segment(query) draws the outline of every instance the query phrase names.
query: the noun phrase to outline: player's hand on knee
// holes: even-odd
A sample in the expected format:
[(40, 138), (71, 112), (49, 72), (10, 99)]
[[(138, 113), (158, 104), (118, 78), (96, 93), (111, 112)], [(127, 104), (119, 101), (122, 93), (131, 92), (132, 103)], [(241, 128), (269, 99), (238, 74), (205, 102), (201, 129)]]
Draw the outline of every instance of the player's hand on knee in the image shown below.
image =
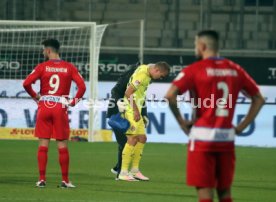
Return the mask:
[(149, 124), (149, 120), (147, 116), (143, 116), (143, 120), (145, 125), (145, 128), (147, 128)]
[(117, 101), (117, 105), (119, 112), (123, 113), (124, 112), (125, 112), (127, 105), (127, 103), (123, 102), (125, 101), (121, 99)]

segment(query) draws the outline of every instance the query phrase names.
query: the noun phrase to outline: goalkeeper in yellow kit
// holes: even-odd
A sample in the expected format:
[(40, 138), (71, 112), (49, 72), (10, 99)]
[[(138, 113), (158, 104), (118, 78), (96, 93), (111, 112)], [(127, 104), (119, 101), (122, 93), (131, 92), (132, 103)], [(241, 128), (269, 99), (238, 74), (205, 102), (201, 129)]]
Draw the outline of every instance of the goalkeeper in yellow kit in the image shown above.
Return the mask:
[(144, 176), (140, 171), (139, 165), (143, 151), (147, 138), (145, 132), (145, 125), (141, 113), (142, 108), (146, 98), (146, 92), (149, 85), (151, 81), (151, 79), (155, 80), (165, 78), (169, 73), (169, 65), (165, 62), (159, 62), (155, 64), (140, 65), (133, 74), (130, 79), (127, 88), (125, 92), (124, 101), (126, 105), (125, 117), (130, 123), (130, 127), (126, 133), (127, 137), (127, 142), (124, 148), (122, 155), (122, 166), (121, 171), (118, 177), (119, 180), (132, 181), (138, 180), (142, 180), (146, 181), (150, 179)]

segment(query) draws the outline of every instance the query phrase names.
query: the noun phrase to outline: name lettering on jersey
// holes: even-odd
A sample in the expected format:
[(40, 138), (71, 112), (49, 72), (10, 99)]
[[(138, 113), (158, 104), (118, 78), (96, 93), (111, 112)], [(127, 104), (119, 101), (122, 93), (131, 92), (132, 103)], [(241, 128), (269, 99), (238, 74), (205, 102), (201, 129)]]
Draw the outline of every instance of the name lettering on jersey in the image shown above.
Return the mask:
[(67, 73), (68, 69), (67, 71), (67, 68), (59, 68), (46, 66), (46, 72), (53, 72), (60, 73), (58, 72), (63, 73)]
[(236, 70), (230, 69), (221, 69), (207, 68), (206, 71), (207, 71), (207, 75), (210, 76), (215, 76), (219, 77), (224, 76), (230, 76), (234, 77), (238, 76), (238, 74)]

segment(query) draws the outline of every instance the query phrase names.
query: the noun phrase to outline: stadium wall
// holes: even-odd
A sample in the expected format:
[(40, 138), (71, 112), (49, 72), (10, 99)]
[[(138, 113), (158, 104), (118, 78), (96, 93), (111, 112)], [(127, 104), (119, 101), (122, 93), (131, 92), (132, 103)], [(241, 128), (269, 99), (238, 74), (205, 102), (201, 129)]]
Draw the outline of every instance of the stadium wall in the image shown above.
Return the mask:
[[(260, 57), (254, 56), (246, 56), (237, 57), (239, 56), (234, 56), (226, 57), (241, 65), (255, 80), (259, 85), (275, 85), (276, 77), (276, 57)], [(128, 69), (131, 64), (136, 64), (139, 60), (137, 54), (117, 53), (104, 53), (106, 54), (101, 53), (99, 61), (99, 81), (116, 81), (121, 74)], [(192, 63), (196, 60), (194, 56), (190, 55), (178, 55), (146, 54), (144, 57), (144, 64), (153, 63), (159, 61), (164, 61), (168, 62), (171, 66), (171, 71), (169, 77), (161, 82), (171, 82), (184, 67)], [(32, 70), (25, 61), (20, 61), (16, 58), (12, 58), (13, 54), (12, 54), (9, 59), (4, 60), (0, 58), (0, 79), (4, 79), (8, 78), (19, 79), (25, 78)], [(77, 61), (74, 61), (74, 59), (79, 57), (76, 52), (74, 57), (71, 62), (77, 67), (84, 78), (88, 78), (89, 72), (89, 64)], [(24, 51), (19, 53), (24, 55)]]
[[(3, 133), (4, 128), (10, 128), (13, 133), (16, 131), (28, 137), (32, 136), (33, 132), (24, 130), (22, 131), (16, 129), (19, 128), (33, 128), (35, 125), (37, 107), (33, 100), (29, 99), (21, 99), (27, 96), (23, 89), (21, 84), (24, 80), (0, 80), (0, 92), (6, 91), (8, 95), (20, 95), (16, 98), (1, 98), (0, 115), (0, 127), (2, 127), (0, 134)], [(150, 123), (147, 129), (148, 139), (149, 142), (180, 143), (187, 143), (187, 138), (180, 129), (168, 107), (166, 102), (163, 102), (162, 99), (170, 84), (168, 83), (154, 83), (149, 87), (147, 96), (148, 100), (147, 104)], [(272, 86), (260, 86), (261, 90), (266, 97), (267, 103), (261, 111), (255, 122), (250, 125), (236, 140), (236, 144), (247, 146), (261, 146), (276, 147), (276, 120), (275, 101), (276, 89)], [(83, 133), (77, 131), (80, 129), (86, 129), (88, 126), (88, 107), (92, 105), (86, 100), (84, 100), (75, 107), (69, 109), (70, 127), (77, 130), (74, 134), (85, 137)], [(115, 82), (99, 82), (100, 96), (100, 102), (97, 102), (96, 106), (99, 111), (99, 123), (102, 130), (110, 129), (107, 123), (106, 112), (110, 90), (114, 86)], [(249, 107), (248, 101), (243, 95), (239, 95), (238, 103), (233, 123), (235, 125), (244, 117)], [(190, 117), (191, 107), (189, 103), (185, 102), (187, 95), (181, 97), (180, 104), (181, 102), (180, 108), (186, 117)], [(38, 82), (35, 87), (38, 88)], [(112, 140), (108, 138), (104, 140)]]

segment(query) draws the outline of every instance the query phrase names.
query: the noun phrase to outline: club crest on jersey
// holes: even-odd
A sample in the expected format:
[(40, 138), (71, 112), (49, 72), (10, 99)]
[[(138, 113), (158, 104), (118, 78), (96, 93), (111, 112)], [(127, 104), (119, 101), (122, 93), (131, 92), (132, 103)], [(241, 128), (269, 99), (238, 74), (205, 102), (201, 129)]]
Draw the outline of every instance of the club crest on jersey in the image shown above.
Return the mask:
[(136, 86), (140, 85), (141, 82), (138, 80), (137, 79), (134, 83), (134, 86)]
[(135, 131), (136, 130), (135, 126), (131, 126), (130, 129), (130, 131)]

